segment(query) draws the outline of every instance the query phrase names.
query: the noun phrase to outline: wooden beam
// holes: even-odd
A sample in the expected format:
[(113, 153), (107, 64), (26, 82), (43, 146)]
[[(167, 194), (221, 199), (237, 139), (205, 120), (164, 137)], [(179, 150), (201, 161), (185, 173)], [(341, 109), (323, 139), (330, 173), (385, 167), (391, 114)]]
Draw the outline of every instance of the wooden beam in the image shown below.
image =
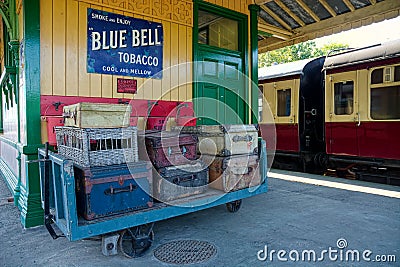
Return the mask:
[(295, 35), (302, 35), (322, 30), (330, 29), (360, 20), (370, 17), (397, 10), (398, 11), (400, 10), (400, 6), (398, 0), (387, 0), (380, 2), (373, 6), (372, 5), (368, 6), (358, 9), (353, 12), (344, 13), (335, 17), (329, 18), (321, 21), (317, 23), (310, 24), (298, 29), (293, 30)]
[(272, 2), (274, 0), (255, 0), (255, 2), (253, 2), (257, 5), (261, 5), (260, 6), (265, 4), (269, 2)]
[(350, 12), (354, 12), (355, 10), (354, 6), (352, 4), (349, 0), (342, 0), (347, 7), (352, 11)]
[[(272, 50), (274, 49), (268, 49), (272, 46), (282, 44), (287, 42), (274, 37), (270, 37), (263, 40), (259, 41), (259, 54), (262, 53), (267, 52)], [(279, 46), (282, 47), (284, 46)], [(261, 50), (260, 48), (261, 46)]]
[(301, 0), (294, 0), (312, 17), (317, 23), (318, 21), (319, 23), (320, 19), (306, 4)]
[(258, 29), (262, 32), (267, 33), (274, 37), (278, 38), (282, 40), (287, 40), (291, 39), (292, 36), (290, 35), (283, 34), (279, 32), (275, 31), (272, 30), (267, 28), (262, 28), (264, 29)]
[(277, 22), (288, 30), (292, 30), (292, 28), (283, 20), (270, 9), (266, 6), (264, 5), (260, 5), (261, 9), (271, 16)]
[(260, 30), (269, 33), (274, 34), (278, 34), (283, 35), (281, 34), (288, 36), (292, 36), (294, 32), (286, 30), (275, 26), (267, 23), (262, 20), (259, 19), (258, 28)]
[(301, 28), (293, 30), (293, 35), (287, 40), (271, 39), (267, 42), (259, 41), (259, 51), (260, 53), (268, 51), (297, 43), (343, 31), (343, 25), (347, 25), (350, 24), (350, 28), (355, 28), (377, 22), (379, 18), (388, 19), (400, 16), (400, 6), (398, 0), (386, 0), (381, 2), (377, 2), (375, 5), (371, 5), (358, 9), (353, 12), (350, 12), (326, 19), (319, 22), (308, 25)]
[(305, 23), (294, 13), (280, 0), (275, 0), (275, 3), (280, 7), (292, 18), (301, 26), (305, 26)]
[(337, 15), (333, 8), (325, 1), (327, 0), (319, 0), (319, 1), (323, 6), (331, 15), (332, 17), (336, 17)]

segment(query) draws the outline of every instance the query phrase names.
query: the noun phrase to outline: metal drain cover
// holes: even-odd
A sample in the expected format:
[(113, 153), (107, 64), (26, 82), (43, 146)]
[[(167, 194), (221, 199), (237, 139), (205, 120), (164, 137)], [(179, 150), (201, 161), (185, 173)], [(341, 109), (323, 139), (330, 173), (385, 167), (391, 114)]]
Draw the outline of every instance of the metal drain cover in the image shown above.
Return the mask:
[(154, 256), (159, 260), (166, 263), (179, 264), (188, 264), (204, 262), (214, 256), (217, 252), (216, 247), (212, 244), (208, 242), (195, 240), (177, 240), (162, 245), (155, 249)]

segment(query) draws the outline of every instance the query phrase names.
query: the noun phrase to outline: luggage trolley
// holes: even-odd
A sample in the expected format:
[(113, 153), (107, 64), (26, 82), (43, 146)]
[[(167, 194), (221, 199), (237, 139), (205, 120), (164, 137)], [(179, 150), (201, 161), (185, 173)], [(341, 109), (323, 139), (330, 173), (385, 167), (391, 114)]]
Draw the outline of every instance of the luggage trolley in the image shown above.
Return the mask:
[[(181, 204), (175, 206), (173, 201), (169, 203), (156, 203), (151, 207), (139, 210), (88, 221), (79, 216), (77, 210), (76, 187), (73, 162), (58, 154), (49, 151), (46, 147), (38, 150), (42, 199), (42, 204), (45, 215), (45, 225), (53, 239), (64, 237), (72, 241), (98, 236), (102, 236), (102, 254), (107, 255), (114, 255), (118, 253), (118, 248), (125, 256), (133, 258), (141, 255), (149, 249), (154, 239), (153, 226), (155, 222), (209, 208), (220, 205), (225, 204), (229, 212), (237, 212), (240, 208), (242, 199), (257, 195), (267, 191), (267, 165), (266, 144), (264, 140), (259, 139), (259, 169), (261, 177), (261, 184), (256, 186), (226, 193), (220, 190), (209, 188), (205, 193), (176, 200), (176, 204)], [(62, 234), (57, 234), (52, 225), (57, 227)]]

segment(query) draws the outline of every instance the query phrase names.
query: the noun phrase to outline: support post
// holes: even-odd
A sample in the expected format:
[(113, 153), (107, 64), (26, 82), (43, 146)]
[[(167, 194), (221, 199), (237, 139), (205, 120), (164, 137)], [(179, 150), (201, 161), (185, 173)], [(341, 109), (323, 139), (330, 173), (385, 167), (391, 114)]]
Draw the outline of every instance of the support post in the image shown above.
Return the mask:
[(249, 5), (250, 17), (250, 43), (251, 51), (250, 55), (251, 59), (250, 58), (251, 72), (251, 111), (252, 109), (251, 116), (251, 123), (256, 124), (258, 123), (258, 14), (260, 10), (260, 6), (253, 4)]
[(22, 127), (21, 130), (21, 142), (19, 148), (21, 155), (21, 179), (19, 205), (21, 209), (21, 223), (27, 228), (43, 224), (43, 210), (41, 206), (41, 200), (39, 174), (39, 169), (37, 163), (33, 164), (28, 163), (29, 160), (33, 160), (37, 158), (37, 148), (41, 146), (40, 113), (40, 0), (23, 0), (23, 19), (24, 27), (22, 47), (23, 58), (21, 58), (24, 68), (22, 71), (22, 78), (20, 78), (20, 119)]

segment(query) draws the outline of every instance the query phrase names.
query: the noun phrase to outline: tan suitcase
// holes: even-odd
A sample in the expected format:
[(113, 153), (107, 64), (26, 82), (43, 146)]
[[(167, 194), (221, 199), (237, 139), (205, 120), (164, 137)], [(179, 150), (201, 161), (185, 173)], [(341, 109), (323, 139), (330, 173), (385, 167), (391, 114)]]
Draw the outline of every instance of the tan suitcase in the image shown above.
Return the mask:
[(198, 154), (211, 155), (226, 156), (242, 154), (257, 154), (258, 150), (258, 131), (254, 125), (204, 125), (200, 126), (186, 126), (182, 127), (180, 126), (172, 127), (172, 131), (178, 131), (184, 133), (188, 133), (197, 134), (199, 139), (198, 150)]
[(82, 128), (113, 128), (128, 127), (130, 122), (130, 115), (132, 111), (131, 105), (121, 104), (88, 103), (79, 103), (63, 107), (63, 116), (65, 120), (64, 125)]
[(259, 185), (261, 183), (261, 179), (259, 165), (259, 160), (258, 155), (236, 155), (228, 157), (216, 157), (207, 155), (203, 155), (201, 158), (205, 164), (209, 166), (209, 175), (210, 187), (227, 192), (234, 191)]

